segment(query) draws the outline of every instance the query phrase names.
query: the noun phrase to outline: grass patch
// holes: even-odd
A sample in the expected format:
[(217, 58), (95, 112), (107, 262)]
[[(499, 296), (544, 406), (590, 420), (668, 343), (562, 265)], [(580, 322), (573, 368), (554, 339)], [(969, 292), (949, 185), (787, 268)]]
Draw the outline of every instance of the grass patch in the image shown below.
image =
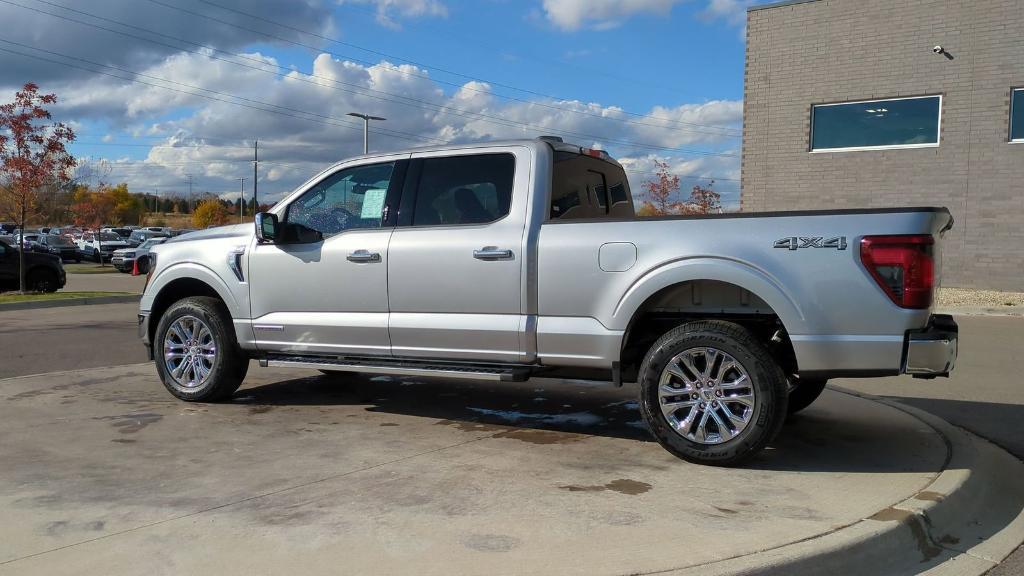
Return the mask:
[(57, 300), (67, 300), (87, 298), (95, 298), (109, 296), (133, 295), (128, 292), (112, 292), (98, 291), (76, 292), (63, 292), (59, 291), (54, 293), (40, 293), (20, 294), (13, 292), (0, 293), (0, 304), (23, 302), (48, 301)]
[(121, 273), (115, 268), (109, 264), (102, 266), (96, 263), (86, 262), (81, 263), (65, 264), (64, 267), (65, 271), (70, 274), (94, 274)]

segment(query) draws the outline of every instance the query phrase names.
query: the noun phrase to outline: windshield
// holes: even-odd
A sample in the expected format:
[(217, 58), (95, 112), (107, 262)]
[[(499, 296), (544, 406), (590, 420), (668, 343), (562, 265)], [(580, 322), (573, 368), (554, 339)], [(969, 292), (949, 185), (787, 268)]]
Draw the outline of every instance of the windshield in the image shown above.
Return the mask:
[(46, 240), (47, 244), (53, 246), (70, 246), (72, 245), (69, 241), (64, 238), (60, 236), (52, 235), (47, 235)]
[(119, 235), (112, 233), (101, 233), (99, 236), (100, 240), (104, 242), (113, 241), (119, 241), (123, 239)]

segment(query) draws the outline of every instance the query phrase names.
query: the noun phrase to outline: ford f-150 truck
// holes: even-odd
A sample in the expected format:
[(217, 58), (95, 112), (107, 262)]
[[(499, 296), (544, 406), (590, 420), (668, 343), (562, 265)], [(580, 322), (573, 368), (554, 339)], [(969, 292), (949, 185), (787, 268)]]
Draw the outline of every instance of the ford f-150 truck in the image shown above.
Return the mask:
[(140, 334), (168, 391), (184, 401), (228, 399), (241, 384), (252, 358), (264, 366), (318, 369), (322, 371), (522, 381), (534, 376), (598, 379), (614, 383), (637, 382), (640, 411), (657, 440), (672, 453), (689, 461), (722, 465), (738, 463), (758, 452), (779, 432), (787, 414), (811, 404), (831, 377), (945, 376), (954, 368), (958, 329), (951, 317), (933, 314), (933, 295), (940, 274), (940, 238), (954, 223), (944, 207), (636, 217), (625, 171), (605, 152), (542, 139), (438, 147), (354, 158), (321, 172), (251, 223), (201, 231), (154, 246), (139, 316)]

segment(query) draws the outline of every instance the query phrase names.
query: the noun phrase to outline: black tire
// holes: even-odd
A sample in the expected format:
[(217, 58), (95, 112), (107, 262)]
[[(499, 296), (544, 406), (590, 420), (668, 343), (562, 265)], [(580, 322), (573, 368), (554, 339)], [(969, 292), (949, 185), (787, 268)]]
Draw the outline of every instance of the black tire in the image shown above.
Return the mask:
[[(679, 326), (662, 336), (649, 350), (640, 368), (639, 376), (641, 412), (656, 440), (667, 450), (678, 457), (694, 463), (717, 466), (736, 465), (758, 453), (779, 433), (787, 415), (788, 387), (785, 375), (766, 347), (749, 331), (740, 325), (723, 321), (696, 321)], [(754, 398), (749, 418), (744, 428), (733, 437), (720, 443), (710, 444), (693, 441), (676, 431), (662, 412), (659, 391), (661, 375), (670, 361), (684, 351), (705, 347), (715, 348), (736, 360), (747, 373)]]
[(97, 249), (93, 249), (92, 256), (93, 260), (98, 263), (102, 263), (102, 258), (100, 253)]
[(788, 404), (788, 414), (794, 414), (803, 410), (811, 405), (823, 392), (827, 383), (828, 379), (804, 379), (797, 377), (792, 377), (791, 380), (793, 387), (789, 393)]
[[(181, 400), (199, 402), (213, 402), (229, 398), (239, 388), (248, 370), (248, 359), (238, 346), (229, 312), (219, 299), (208, 297), (189, 297), (172, 304), (160, 319), (154, 335), (153, 343), (156, 368), (162, 382), (170, 393)], [(214, 357), (207, 378), (194, 386), (183, 385), (171, 374), (165, 361), (165, 343), (168, 332), (176, 321), (185, 317), (196, 318), (207, 326), (211, 334), (215, 349)]]
[[(137, 268), (140, 275), (148, 273), (149, 259), (145, 257), (138, 260)], [(131, 272), (131, 268), (127, 271)]]
[(47, 269), (38, 269), (29, 272), (27, 278), (26, 285), (29, 290), (36, 292), (53, 293), (59, 289), (59, 281), (56, 273)]

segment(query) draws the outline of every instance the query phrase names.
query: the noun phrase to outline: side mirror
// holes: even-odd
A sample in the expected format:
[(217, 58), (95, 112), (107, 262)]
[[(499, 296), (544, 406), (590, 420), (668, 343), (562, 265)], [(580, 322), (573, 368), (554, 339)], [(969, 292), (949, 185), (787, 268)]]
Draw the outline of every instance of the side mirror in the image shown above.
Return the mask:
[(255, 224), (257, 240), (261, 243), (274, 243), (278, 238), (278, 219), (276, 215), (271, 213), (262, 212), (255, 215)]

